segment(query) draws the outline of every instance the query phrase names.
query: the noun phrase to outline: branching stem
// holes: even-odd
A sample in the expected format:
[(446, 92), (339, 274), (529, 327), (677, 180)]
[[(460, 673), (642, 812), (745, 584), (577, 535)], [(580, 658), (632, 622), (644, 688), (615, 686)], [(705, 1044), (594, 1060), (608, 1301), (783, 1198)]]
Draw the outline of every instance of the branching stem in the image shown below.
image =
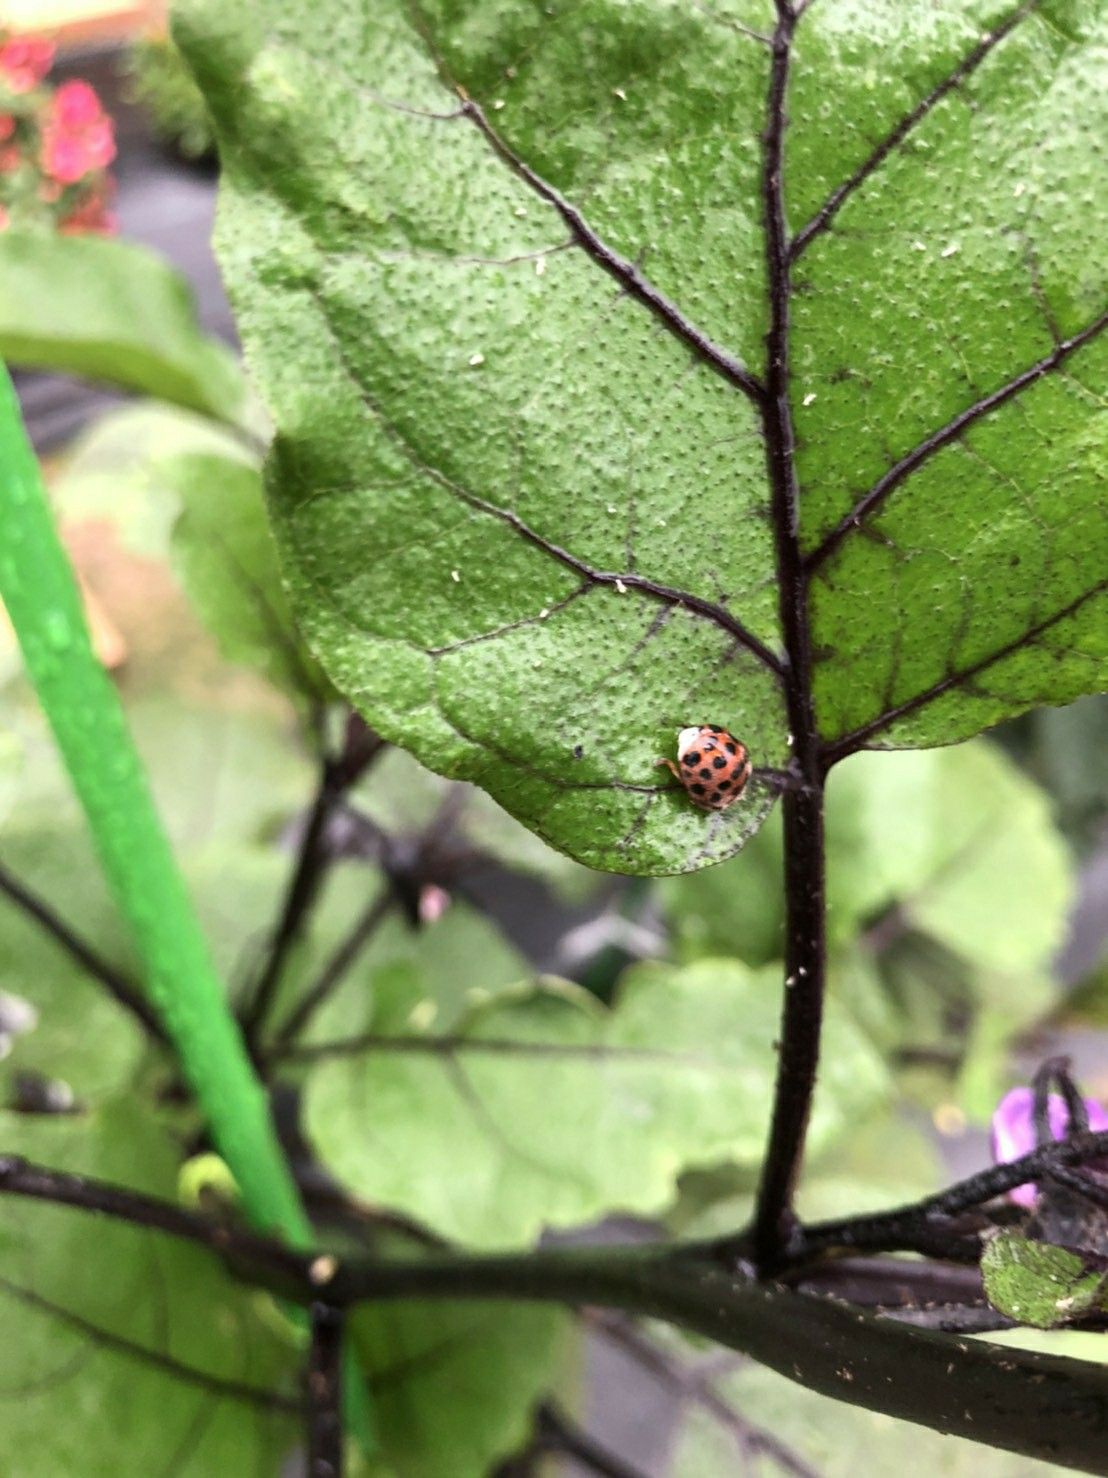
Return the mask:
[(263, 969), (251, 997), (242, 1014), (243, 1031), (254, 1058), (258, 1057), (258, 1040), (273, 1005), (286, 960), (309, 915), (329, 865), (326, 838), (328, 824), (350, 786), (356, 782), (383, 748), (383, 741), (369, 731), (358, 715), (349, 715), (342, 750), (337, 756), (326, 756), (321, 763), (318, 788), (304, 830), (293, 871)]
[(775, 1101), (755, 1216), (754, 1253), (756, 1262), (771, 1265), (790, 1236), (792, 1219), (791, 1202), (801, 1163), (818, 1062), (825, 974), (823, 785), (824, 768), (812, 699), (812, 667), (807, 578), (799, 539), (799, 504), (790, 385), (789, 331), (791, 268), (783, 180), (790, 50), (797, 14), (787, 0), (778, 0), (778, 22), (773, 39), (762, 187), (771, 323), (767, 339), (765, 430), (779, 584), (781, 623), (788, 659), (785, 683), (794, 767), (802, 784), (783, 795), (786, 914), (786, 977)]

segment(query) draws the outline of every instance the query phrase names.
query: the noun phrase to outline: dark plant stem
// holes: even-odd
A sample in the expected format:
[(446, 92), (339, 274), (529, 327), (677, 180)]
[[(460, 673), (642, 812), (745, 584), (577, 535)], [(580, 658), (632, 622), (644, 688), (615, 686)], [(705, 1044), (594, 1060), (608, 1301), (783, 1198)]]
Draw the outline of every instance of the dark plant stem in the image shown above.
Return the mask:
[[(795, 1453), (769, 1431), (751, 1422), (719, 1393), (714, 1382), (719, 1376), (675, 1358), (649, 1337), (640, 1325), (623, 1316), (601, 1313), (593, 1316), (591, 1322), (605, 1337), (625, 1351), (645, 1369), (672, 1390), (682, 1403), (695, 1402), (731, 1436), (746, 1463), (760, 1456), (768, 1457), (781, 1469), (797, 1478), (818, 1478), (817, 1474)], [(730, 1356), (730, 1369), (736, 1369), (743, 1363), (741, 1356)]]
[(791, 1206), (802, 1158), (818, 1067), (825, 984), (825, 915), (823, 785), (785, 797), (783, 804), (786, 907), (786, 973), (774, 1108), (755, 1212), (753, 1251), (757, 1265), (768, 1271), (774, 1267), (796, 1231)]
[[(934, 1300), (938, 1277), (945, 1302), (965, 1295), (969, 1271), (913, 1262), (864, 1262), (842, 1259), (820, 1262), (825, 1255), (866, 1250), (915, 1250), (914, 1238), (929, 1222), (937, 1230), (941, 1222), (998, 1197), (1014, 1187), (1062, 1170), (1108, 1159), (1108, 1130), (1060, 1140), (1007, 1164), (992, 1167), (936, 1195), (886, 1213), (807, 1226), (791, 1258), (787, 1277), (804, 1287), (831, 1286), (838, 1274), (849, 1272), (856, 1286), (852, 1302), (900, 1302), (913, 1293)], [(0, 1193), (45, 1202), (111, 1218), (202, 1245), (224, 1257), (241, 1276), (299, 1303), (316, 1302), (325, 1283), (329, 1302), (337, 1307), (364, 1296), (378, 1266), (388, 1267), (390, 1278), (404, 1265), (378, 1263), (375, 1259), (351, 1257), (340, 1263), (311, 1251), (299, 1252), (247, 1230), (103, 1181), (43, 1167), (20, 1157), (0, 1154)], [(705, 1275), (715, 1277), (723, 1262), (734, 1263), (735, 1240), (650, 1246), (637, 1250), (637, 1258), (661, 1266), (672, 1263), (703, 1267)], [(527, 1255), (494, 1260), (443, 1251), (436, 1272), (427, 1269), (431, 1279), (456, 1275), (463, 1282), (468, 1269), (503, 1265), (508, 1282), (526, 1276)], [(618, 1266), (629, 1266), (627, 1249), (585, 1248), (569, 1259), (555, 1258), (556, 1265), (581, 1268), (583, 1280), (566, 1296), (569, 1302), (588, 1302), (593, 1290), (584, 1271), (592, 1265), (605, 1265), (604, 1252), (611, 1251)], [(749, 1274), (730, 1273), (731, 1283), (738, 1288)], [(412, 1272), (414, 1293), (422, 1275)], [(895, 1285), (903, 1294), (893, 1298), (889, 1290)]]
[[(816, 1297), (723, 1268), (709, 1246), (676, 1248), (663, 1246), (547, 1249), (506, 1256), (437, 1254), (399, 1261), (298, 1252), (118, 1188), (0, 1156), (0, 1190), (105, 1213), (219, 1249), (239, 1275), (309, 1309), (324, 1298), (329, 1308), (347, 1308), (358, 1302), (406, 1299), (495, 1299), (606, 1306), (668, 1321), (733, 1348), (821, 1393), (951, 1433), (1094, 1472), (1104, 1472), (1104, 1443), (1108, 1422), (1108, 1373), (1094, 1363), (978, 1343), (961, 1345), (955, 1358), (948, 1337), (829, 1299)], [(1108, 1132), (1059, 1142), (1008, 1167), (990, 1189), (1003, 1190), (1032, 1178), (1051, 1163), (1076, 1164), (1108, 1156)], [(910, 1284), (917, 1266), (906, 1262), (895, 1267), (897, 1283)], [(923, 1263), (918, 1269), (934, 1284), (934, 1268)], [(1036, 1399), (1026, 1399), (1032, 1380)], [(954, 1358), (959, 1379), (950, 1378)]]
[(792, 1235), (792, 1195), (800, 1169), (818, 1063), (825, 973), (823, 790), (824, 768), (812, 697), (812, 667), (807, 580), (801, 551), (789, 361), (790, 257), (783, 179), (790, 53), (796, 15), (788, 0), (778, 0), (778, 23), (773, 36), (768, 112), (764, 137), (763, 204), (771, 313), (767, 344), (765, 430), (779, 581), (781, 622), (787, 655), (786, 691), (794, 770), (800, 784), (783, 795), (786, 915), (786, 979), (774, 1108), (755, 1214), (753, 1252), (757, 1265), (771, 1269)]
[(338, 756), (327, 756), (322, 760), (317, 791), (308, 816), (289, 883), (265, 962), (252, 995), (241, 1013), (241, 1024), (252, 1055), (256, 1061), (258, 1040), (272, 1006), (290, 950), (295, 943), (317, 897), (330, 860), (326, 845), (327, 825), (345, 793), (365, 771), (383, 747), (383, 741), (369, 731), (358, 715), (349, 715), (342, 750)]
[(315, 797), (304, 828), (295, 863), (266, 959), (252, 995), (242, 1013), (242, 1023), (247, 1041), (253, 1052), (259, 1032), (272, 1005), (286, 960), (315, 898), (325, 867), (322, 843), (326, 827), (337, 798), (331, 774), (330, 762), (324, 759)]
[(323, 1303), (314, 1303), (311, 1308), (311, 1337), (307, 1378), (308, 1478), (341, 1478), (343, 1470), (342, 1382), (344, 1313)]
[(37, 923), (92, 977), (98, 981), (116, 1001), (140, 1023), (149, 1036), (162, 1045), (168, 1042), (167, 1034), (152, 1006), (142, 995), (138, 988), (70, 928), (51, 907), (4, 867), (0, 865), (0, 891)]
[[(958, 1226), (954, 1219), (980, 1208), (1022, 1184), (1065, 1173), (1068, 1168), (1108, 1159), (1108, 1132), (1085, 1132), (1043, 1145), (1016, 1161), (995, 1165), (918, 1202), (872, 1215), (807, 1225), (795, 1238), (788, 1257), (790, 1266), (802, 1265), (830, 1251), (851, 1250), (881, 1251), (904, 1250), (936, 1252), (935, 1245), (945, 1233), (949, 1246), (942, 1256), (958, 1256), (957, 1248), (967, 1243), (967, 1228)], [(734, 1254), (742, 1251), (742, 1240), (730, 1239), (717, 1245), (717, 1251)]]
[(802, 1292), (828, 1296), (864, 1307), (875, 1308), (887, 1314), (907, 1309), (939, 1306), (978, 1307), (986, 1303), (979, 1266), (885, 1257), (833, 1255), (800, 1270), (783, 1275), (788, 1285)]
[(576, 1423), (555, 1403), (548, 1400), (541, 1405), (536, 1414), (536, 1430), (532, 1450), (537, 1457), (543, 1454), (558, 1454), (571, 1458), (581, 1467), (603, 1478), (647, 1478), (646, 1474), (623, 1460)]
[(318, 977), (275, 1034), (273, 1052), (281, 1055), (302, 1032), (318, 1009), (338, 986), (393, 906), (392, 890), (387, 888), (369, 905), (346, 938), (337, 948)]

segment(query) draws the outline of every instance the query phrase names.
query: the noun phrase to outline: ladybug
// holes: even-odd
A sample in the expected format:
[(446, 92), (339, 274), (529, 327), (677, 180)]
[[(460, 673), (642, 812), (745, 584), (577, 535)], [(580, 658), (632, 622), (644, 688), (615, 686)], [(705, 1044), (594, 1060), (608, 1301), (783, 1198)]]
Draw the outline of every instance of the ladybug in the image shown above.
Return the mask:
[(693, 804), (708, 810), (722, 810), (737, 800), (742, 794), (753, 771), (746, 747), (725, 729), (717, 726), (699, 726), (681, 729), (677, 741), (678, 764), (664, 758), (657, 761), (658, 766), (665, 765), (681, 783)]

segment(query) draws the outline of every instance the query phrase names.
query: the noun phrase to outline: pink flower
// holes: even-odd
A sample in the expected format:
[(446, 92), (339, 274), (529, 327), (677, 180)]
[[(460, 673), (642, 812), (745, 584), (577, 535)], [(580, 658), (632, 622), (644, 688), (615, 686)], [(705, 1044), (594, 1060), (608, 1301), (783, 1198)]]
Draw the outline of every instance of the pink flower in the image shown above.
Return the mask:
[(87, 81), (75, 79), (64, 82), (58, 87), (52, 101), (52, 122), (59, 128), (70, 131), (84, 128), (101, 121), (104, 115), (97, 93)]
[[(994, 1159), (999, 1164), (1009, 1163), (1034, 1150), (1036, 1146), (1034, 1123), (1034, 1093), (1030, 1087), (1017, 1087), (1006, 1094), (992, 1116), (992, 1146)], [(1048, 1098), (1048, 1119), (1051, 1135), (1057, 1141), (1067, 1136), (1068, 1116), (1065, 1101), (1060, 1095), (1051, 1093)], [(1084, 1102), (1089, 1118), (1089, 1128), (1094, 1131), (1108, 1130), (1108, 1110), (1095, 1099), (1084, 1098)], [(1036, 1201), (1037, 1190), (1034, 1184), (1028, 1183), (1008, 1191), (1009, 1198), (1018, 1205), (1031, 1208)]]
[(31, 90), (46, 76), (53, 62), (55, 48), (53, 44), (40, 38), (11, 39), (0, 47), (0, 75), (10, 90), (16, 93), (25, 93)]
[(116, 149), (112, 122), (102, 109), (98, 96), (88, 83), (74, 79), (62, 85), (53, 97), (42, 135), (42, 162), (45, 172), (63, 184), (73, 184), (92, 172), (105, 168), (115, 157)]

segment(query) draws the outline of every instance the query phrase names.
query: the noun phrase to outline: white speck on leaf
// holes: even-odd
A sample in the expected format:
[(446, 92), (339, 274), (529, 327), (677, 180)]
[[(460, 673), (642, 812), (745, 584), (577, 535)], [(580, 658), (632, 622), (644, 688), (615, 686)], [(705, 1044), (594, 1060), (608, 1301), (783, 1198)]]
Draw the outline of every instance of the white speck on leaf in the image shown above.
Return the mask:
[(958, 243), (950, 243), (941, 251), (940, 256), (943, 258), (949, 258), (958, 252), (960, 248)]
[(615, 586), (618, 593), (622, 594), (626, 593), (627, 589), (626, 585), (622, 580), (617, 578), (615, 582)]
[(545, 257), (541, 256), (536, 259), (535, 266), (536, 275), (541, 276), (545, 274), (546, 268), (546, 261)]
[(424, 999), (414, 1006), (409, 1015), (409, 1023), (416, 1031), (423, 1031), (430, 1027), (438, 1013), (438, 1005), (433, 999)]
[(626, 101), (627, 97), (626, 92), (621, 88), (616, 87), (612, 89), (614, 95), (622, 101)]
[(484, 364), (485, 358), (482, 353), (476, 351), (469, 359), (468, 363), (470, 367), (478, 367)]
[(806, 407), (811, 405), (817, 398), (816, 392), (810, 392), (804, 396), (801, 404)]
[(456, 583), (460, 582), (460, 573), (457, 569), (451, 570), (451, 577), (452, 581)]

